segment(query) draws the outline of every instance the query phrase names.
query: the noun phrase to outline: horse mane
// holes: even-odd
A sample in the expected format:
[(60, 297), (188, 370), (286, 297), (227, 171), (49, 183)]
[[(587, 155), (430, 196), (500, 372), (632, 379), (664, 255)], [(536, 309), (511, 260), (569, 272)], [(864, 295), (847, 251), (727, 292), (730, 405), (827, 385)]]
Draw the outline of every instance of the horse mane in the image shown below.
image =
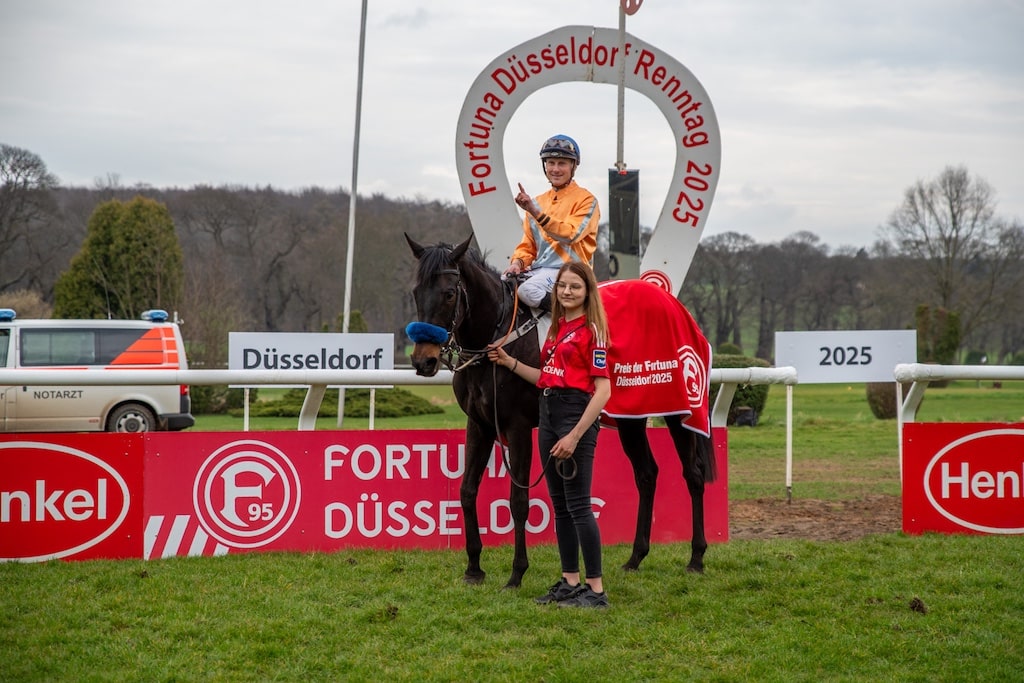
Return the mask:
[[(417, 274), (417, 282), (422, 284), (429, 276), (447, 268), (455, 266), (450, 257), (455, 245), (440, 242), (434, 245), (424, 247), (424, 251), (419, 258), (419, 264)], [(484, 272), (496, 279), (500, 279), (500, 274), (496, 269), (489, 265), (482, 254), (473, 247), (469, 247), (462, 260), (462, 265), (471, 267)]]

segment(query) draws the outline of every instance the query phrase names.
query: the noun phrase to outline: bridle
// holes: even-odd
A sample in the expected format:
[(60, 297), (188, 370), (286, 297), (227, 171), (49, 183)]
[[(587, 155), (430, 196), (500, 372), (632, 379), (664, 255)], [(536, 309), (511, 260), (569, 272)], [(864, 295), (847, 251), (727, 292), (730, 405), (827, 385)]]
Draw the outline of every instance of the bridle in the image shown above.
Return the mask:
[[(511, 299), (513, 303), (508, 327), (502, 335), (501, 331), (506, 312), (505, 296), (502, 297), (495, 327), (495, 337), (486, 348), (478, 349), (468, 349), (461, 346), (456, 337), (456, 330), (469, 314), (470, 300), (462, 278), (461, 270), (456, 263), (450, 268), (439, 269), (432, 274), (434, 278), (446, 275), (456, 275), (456, 299), (448, 326), (444, 327), (447, 332), (447, 339), (440, 347), (439, 361), (455, 374), (486, 358), (490, 348), (504, 346), (532, 331), (537, 325), (537, 320), (531, 315), (525, 323), (516, 329), (515, 325), (519, 311), (518, 280), (512, 279)], [(536, 480), (528, 484), (518, 482), (513, 474), (507, 445), (498, 438), (504, 464), (514, 485), (520, 488), (533, 489), (544, 477), (545, 471), (554, 458), (550, 454)], [(498, 412), (498, 388), (497, 365), (492, 363), (492, 404), (494, 412), (493, 420), (496, 434), (501, 434)], [(556, 460), (555, 466), (562, 478), (571, 479), (576, 476), (576, 462), (571, 458), (567, 460)], [(570, 463), (573, 469), (568, 474), (562, 471)]]
[[(432, 276), (437, 277), (445, 275), (455, 275), (457, 279), (455, 287), (456, 293), (456, 299), (449, 324), (443, 328), (447, 331), (447, 340), (441, 345), (440, 360), (451, 371), (457, 371), (452, 360), (460, 360), (463, 352), (456, 339), (455, 329), (465, 318), (469, 311), (469, 298), (462, 280), (460, 269), (456, 266), (452, 268), (444, 268), (434, 272)], [(461, 305), (464, 300), (466, 302), (465, 309)]]
[(515, 325), (519, 313), (518, 280), (513, 280), (513, 288), (511, 292), (512, 308), (508, 327), (503, 336), (499, 336), (505, 316), (505, 296), (502, 297), (496, 325), (496, 335), (486, 347), (479, 349), (464, 348), (458, 342), (455, 331), (470, 313), (470, 300), (462, 279), (461, 271), (456, 264), (453, 268), (444, 268), (433, 273), (435, 277), (443, 275), (455, 275), (457, 279), (456, 284), (456, 299), (449, 324), (444, 328), (448, 334), (447, 340), (441, 345), (440, 360), (451, 372), (458, 372), (482, 360), (491, 348), (498, 346), (503, 347), (525, 335), (536, 327), (537, 321), (532, 317), (517, 329)]

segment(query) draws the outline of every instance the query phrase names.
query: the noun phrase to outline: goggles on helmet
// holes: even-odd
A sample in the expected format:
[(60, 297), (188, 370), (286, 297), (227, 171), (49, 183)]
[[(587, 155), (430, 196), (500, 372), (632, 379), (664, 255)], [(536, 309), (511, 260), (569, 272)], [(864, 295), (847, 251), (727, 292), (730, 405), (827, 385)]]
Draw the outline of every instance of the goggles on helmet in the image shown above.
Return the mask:
[(576, 142), (570, 137), (563, 135), (557, 135), (548, 139), (543, 145), (540, 154), (540, 159), (555, 158), (567, 158), (573, 160), (576, 164), (580, 164), (580, 157), (579, 148)]

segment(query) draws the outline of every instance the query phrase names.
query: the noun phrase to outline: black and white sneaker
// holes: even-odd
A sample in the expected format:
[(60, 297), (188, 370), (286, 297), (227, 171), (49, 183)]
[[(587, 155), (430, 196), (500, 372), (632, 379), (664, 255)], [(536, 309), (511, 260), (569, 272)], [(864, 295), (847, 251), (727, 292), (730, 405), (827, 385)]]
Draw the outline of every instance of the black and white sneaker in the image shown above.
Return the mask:
[(605, 592), (595, 592), (584, 582), (582, 590), (578, 590), (575, 594), (565, 600), (559, 601), (558, 606), (563, 607), (609, 608), (609, 601)]
[(535, 598), (535, 602), (539, 604), (560, 603), (573, 597), (584, 588), (584, 584), (570, 585), (563, 576), (559, 581), (552, 586), (545, 595)]

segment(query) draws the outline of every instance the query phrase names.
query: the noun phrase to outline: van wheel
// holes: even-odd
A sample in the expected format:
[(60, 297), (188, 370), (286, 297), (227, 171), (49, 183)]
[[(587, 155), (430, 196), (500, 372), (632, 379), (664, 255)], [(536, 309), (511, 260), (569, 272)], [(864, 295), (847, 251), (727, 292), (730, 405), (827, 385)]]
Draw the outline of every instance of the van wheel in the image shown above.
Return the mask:
[(157, 427), (156, 419), (152, 411), (140, 404), (126, 404), (116, 408), (108, 418), (107, 431), (112, 432), (132, 433), (154, 431)]

